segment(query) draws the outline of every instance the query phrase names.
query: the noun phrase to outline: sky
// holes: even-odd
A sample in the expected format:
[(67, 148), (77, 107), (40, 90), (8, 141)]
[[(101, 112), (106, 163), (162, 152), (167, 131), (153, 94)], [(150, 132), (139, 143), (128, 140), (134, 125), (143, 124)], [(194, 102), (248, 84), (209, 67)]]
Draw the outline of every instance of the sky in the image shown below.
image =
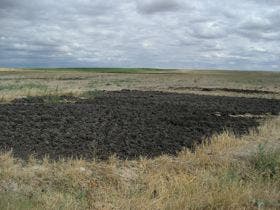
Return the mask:
[(280, 71), (280, 0), (274, 0), (133, 0), (0, 0), (0, 66), (5, 67), (137, 67), (213, 69), (267, 70)]

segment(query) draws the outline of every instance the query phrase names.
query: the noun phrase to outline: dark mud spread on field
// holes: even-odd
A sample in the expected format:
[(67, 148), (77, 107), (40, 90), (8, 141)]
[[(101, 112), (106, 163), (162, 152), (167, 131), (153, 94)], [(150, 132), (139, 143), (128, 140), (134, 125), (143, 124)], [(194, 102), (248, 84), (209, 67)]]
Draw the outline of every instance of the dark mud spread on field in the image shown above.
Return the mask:
[(170, 87), (170, 89), (175, 90), (187, 90), (196, 91), (213, 92), (219, 91), (230, 92), (246, 94), (278, 94), (278, 92), (265, 90), (249, 89), (245, 89), (227, 88), (219, 88), (201, 87)]
[[(73, 97), (65, 98), (72, 103), (60, 103), (56, 104), (44, 102), (44, 98), (40, 97), (18, 100), (10, 104), (0, 104), (0, 150), (12, 150), (17, 157), (26, 158), (31, 154), (35, 154), (39, 158), (47, 155), (54, 160), (60, 157), (81, 157), (89, 159), (95, 157), (105, 159), (114, 153), (121, 158), (136, 158), (140, 156), (154, 157), (163, 154), (175, 154), (184, 147), (191, 148), (194, 144), (199, 143), (204, 139), (211, 136), (215, 133), (220, 133), (227, 129), (238, 135), (246, 134), (249, 130), (259, 125), (259, 118), (253, 115), (278, 114), (280, 110), (280, 100), (249, 98), (241, 98), (218, 96), (204, 96), (200, 95), (153, 92), (129, 91), (124, 90), (116, 92), (104, 92), (93, 99), (84, 100)], [(239, 116), (251, 113), (251, 117)]]

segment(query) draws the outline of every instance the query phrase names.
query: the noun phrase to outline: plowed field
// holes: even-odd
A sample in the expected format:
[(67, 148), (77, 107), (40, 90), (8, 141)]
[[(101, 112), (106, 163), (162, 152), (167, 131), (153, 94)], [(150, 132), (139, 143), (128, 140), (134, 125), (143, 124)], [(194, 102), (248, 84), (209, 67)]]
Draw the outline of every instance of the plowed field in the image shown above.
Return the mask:
[(69, 99), (72, 103), (50, 103), (44, 102), (44, 98), (36, 97), (27, 99), (17, 100), (12, 103), (0, 105), (0, 150), (12, 150), (17, 157), (27, 158), (31, 153), (40, 158), (46, 155), (53, 159), (61, 157), (82, 157), (88, 159), (95, 157), (105, 159), (114, 154), (121, 158), (126, 159), (136, 158), (140, 156), (154, 157), (163, 154), (170, 154), (174, 155), (184, 147), (191, 147), (214, 134), (229, 130), (238, 135), (246, 134), (249, 129), (256, 127), (260, 121), (260, 116), (268, 114), (277, 115), (280, 110), (280, 100), (217, 96), (206, 96), (190, 94), (132, 91), (124, 90), (115, 92), (104, 92), (93, 99), (64, 98)]

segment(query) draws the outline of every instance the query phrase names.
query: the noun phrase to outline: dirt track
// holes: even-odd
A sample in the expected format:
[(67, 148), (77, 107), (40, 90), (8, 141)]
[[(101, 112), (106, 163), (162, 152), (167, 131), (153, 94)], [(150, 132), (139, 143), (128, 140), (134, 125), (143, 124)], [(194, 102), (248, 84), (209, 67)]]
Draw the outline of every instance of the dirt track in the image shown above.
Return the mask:
[(113, 154), (117, 155), (121, 158), (133, 158), (141, 156), (153, 157), (162, 154), (175, 154), (184, 147), (192, 147), (194, 143), (200, 143), (204, 138), (228, 129), (239, 135), (246, 133), (249, 129), (258, 125), (258, 117), (243, 117), (238, 115), (250, 114), (254, 115), (273, 114), (278, 114), (280, 110), (280, 101), (265, 99), (204, 96), (189, 94), (131, 91), (121, 91), (117, 92), (106, 92), (92, 100), (81, 100), (74, 103), (50, 104), (43, 103), (43, 98), (34, 98), (30, 100), (18, 100), (14, 104), (0, 104), (0, 150), (12, 150), (17, 157), (25, 158), (33, 153), (40, 158), (46, 155), (54, 159), (61, 157), (82, 157), (87, 158), (98, 157), (104, 159)]
[(213, 92), (217, 91), (232, 92), (236, 93), (251, 94), (278, 94), (278, 92), (272, 91), (263, 90), (251, 89), (246, 89), (228, 88), (210, 88), (192, 87), (170, 87), (170, 89), (177, 90), (189, 90), (196, 91)]

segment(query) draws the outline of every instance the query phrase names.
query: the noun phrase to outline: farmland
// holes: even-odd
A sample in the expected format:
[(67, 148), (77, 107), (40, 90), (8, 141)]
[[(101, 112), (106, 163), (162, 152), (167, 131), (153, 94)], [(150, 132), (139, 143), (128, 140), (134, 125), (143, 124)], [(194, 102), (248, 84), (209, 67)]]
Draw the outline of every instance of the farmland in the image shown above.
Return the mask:
[(2, 153), (0, 157), (0, 209), (8, 205), (10, 209), (52, 209), (58, 206), (65, 209), (142, 209), (146, 209), (253, 208), (265, 207), (275, 209), (280, 206), (280, 179), (279, 175), (280, 153), (280, 122), (279, 118), (280, 106), (280, 73), (270, 72), (241, 72), (235, 71), (136, 69), (4, 69), (0, 69), (0, 148)]

